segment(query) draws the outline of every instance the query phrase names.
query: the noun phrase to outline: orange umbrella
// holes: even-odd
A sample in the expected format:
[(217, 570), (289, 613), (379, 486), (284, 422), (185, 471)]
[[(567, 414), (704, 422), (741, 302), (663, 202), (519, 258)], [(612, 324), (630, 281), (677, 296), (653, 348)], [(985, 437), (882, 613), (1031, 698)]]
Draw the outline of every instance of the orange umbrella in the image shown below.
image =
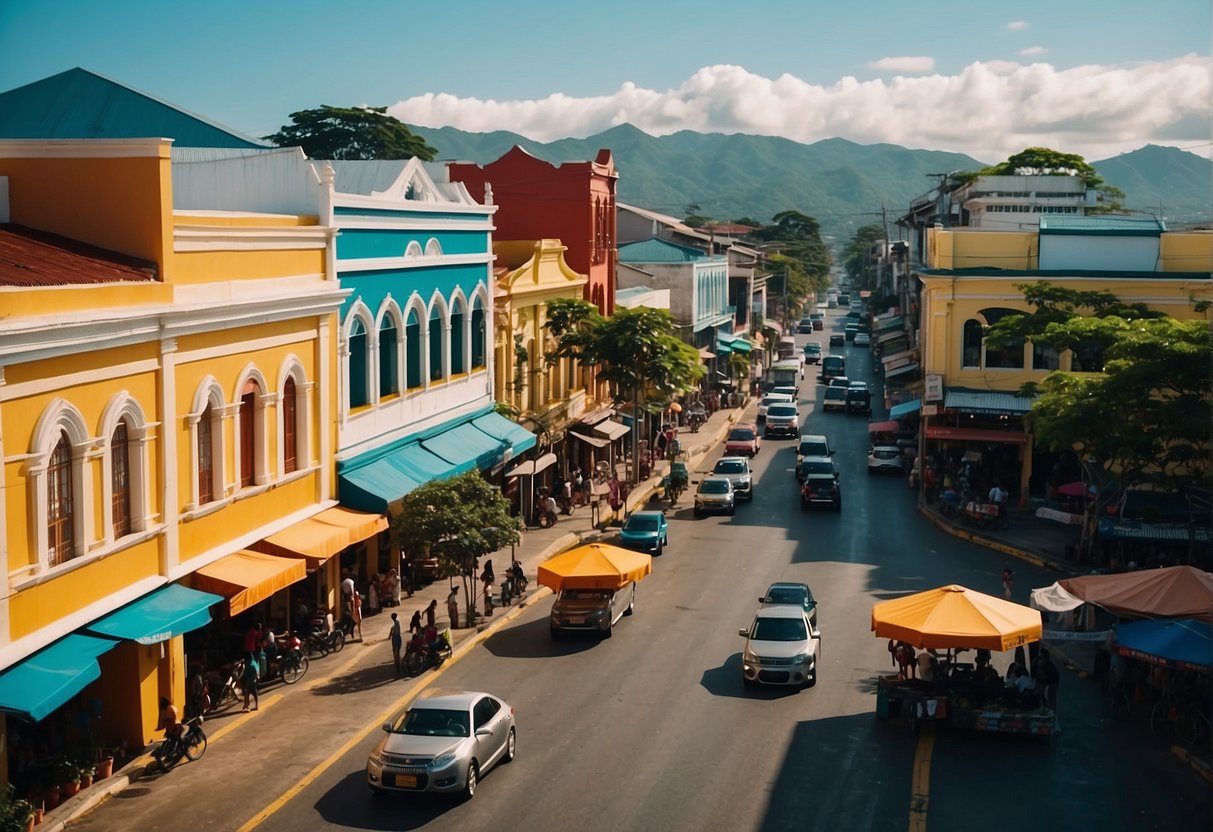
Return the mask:
[(652, 572), (652, 558), (648, 555), (606, 544), (591, 543), (574, 548), (556, 556), (540, 564), (538, 568), (538, 582), (557, 592), (564, 588), (585, 589), (620, 589), (632, 581), (638, 581)]
[(872, 611), (872, 630), (879, 637), (907, 641), (915, 647), (933, 649), (964, 648), (981, 648), (999, 652), (1042, 639), (1042, 623), (1040, 611), (957, 585), (951, 585), (875, 604)]

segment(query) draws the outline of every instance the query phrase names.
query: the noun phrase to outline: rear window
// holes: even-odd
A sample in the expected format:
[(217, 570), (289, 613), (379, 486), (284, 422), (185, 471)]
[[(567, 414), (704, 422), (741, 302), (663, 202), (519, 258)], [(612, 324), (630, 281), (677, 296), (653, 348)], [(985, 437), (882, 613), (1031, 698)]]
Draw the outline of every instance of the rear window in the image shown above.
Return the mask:
[(841, 387), (832, 386), (826, 389), (825, 399), (830, 400), (845, 400), (847, 394), (847, 390)]
[(827, 461), (809, 460), (802, 463), (802, 472), (806, 474), (824, 474), (833, 475), (834, 471), (834, 467), (832, 463)]
[(875, 458), (884, 460), (895, 459), (900, 455), (900, 451), (897, 449), (876, 449), (873, 454)]
[(755, 435), (753, 431), (747, 428), (748, 429), (734, 429), (729, 433), (728, 438), (729, 441), (750, 441), (754, 439)]
[(797, 415), (797, 408), (793, 405), (784, 403), (772, 405), (768, 410), (768, 418), (773, 417), (792, 417)]

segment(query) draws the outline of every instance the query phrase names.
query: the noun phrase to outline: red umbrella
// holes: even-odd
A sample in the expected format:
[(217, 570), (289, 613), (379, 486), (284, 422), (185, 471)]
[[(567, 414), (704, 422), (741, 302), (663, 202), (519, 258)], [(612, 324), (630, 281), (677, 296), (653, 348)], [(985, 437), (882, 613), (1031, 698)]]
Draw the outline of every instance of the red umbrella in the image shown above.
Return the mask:
[(1079, 497), (1085, 494), (1089, 497), (1094, 496), (1094, 488), (1088, 486), (1084, 483), (1080, 481), (1074, 481), (1057, 487), (1057, 493), (1064, 496), (1073, 497)]

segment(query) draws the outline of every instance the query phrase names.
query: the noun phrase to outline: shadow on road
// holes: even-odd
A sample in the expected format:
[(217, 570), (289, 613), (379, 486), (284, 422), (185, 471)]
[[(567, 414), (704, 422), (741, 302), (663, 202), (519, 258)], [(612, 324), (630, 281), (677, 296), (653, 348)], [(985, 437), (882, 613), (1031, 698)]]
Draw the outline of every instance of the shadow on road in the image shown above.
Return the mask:
[(504, 629), (490, 636), (484, 643), (484, 647), (495, 656), (503, 658), (541, 658), (571, 655), (594, 648), (602, 639), (595, 633), (565, 633), (559, 642), (550, 638), (548, 617), (544, 617)]
[(758, 686), (750, 689), (744, 686), (741, 665), (741, 653), (737, 652), (725, 659), (721, 666), (705, 670), (701, 677), (700, 685), (711, 694), (715, 696), (763, 700), (774, 700), (796, 695), (802, 689), (791, 686)]
[[(458, 798), (442, 795), (414, 794), (381, 794), (368, 792), (365, 771), (360, 769), (339, 780), (315, 802), (315, 810), (328, 824), (367, 830), (403, 830), (423, 828), (459, 806)], [(365, 795), (362, 802), (351, 800), (351, 795)]]
[(389, 656), (386, 662), (363, 667), (344, 675), (331, 677), (326, 681), (311, 688), (310, 692), (316, 695), (325, 696), (339, 695), (372, 689), (400, 681), (407, 681), (408, 677), (404, 675), (397, 675), (394, 671)]

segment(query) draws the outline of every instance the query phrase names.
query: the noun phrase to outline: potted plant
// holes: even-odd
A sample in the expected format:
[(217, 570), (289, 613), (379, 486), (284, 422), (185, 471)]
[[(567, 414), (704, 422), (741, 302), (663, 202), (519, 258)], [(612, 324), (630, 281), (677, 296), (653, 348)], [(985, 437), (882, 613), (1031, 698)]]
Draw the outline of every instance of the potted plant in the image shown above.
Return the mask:
[(71, 797), (78, 793), (80, 788), (80, 773), (78, 768), (68, 757), (62, 757), (56, 763), (54, 769), (54, 781), (59, 784), (61, 797), (66, 798)]
[(9, 830), (33, 830), (35, 812), (33, 804), (27, 800), (15, 797), (15, 787), (9, 782), (0, 796), (0, 829)]
[(77, 771), (79, 775), (81, 788), (89, 788), (93, 783), (96, 769), (95, 764), (92, 760), (95, 759), (95, 752), (86, 757), (82, 758), (76, 762)]
[(94, 780), (104, 779), (112, 775), (114, 763), (114, 755), (112, 751), (102, 747), (97, 747), (95, 756), (96, 766)]

